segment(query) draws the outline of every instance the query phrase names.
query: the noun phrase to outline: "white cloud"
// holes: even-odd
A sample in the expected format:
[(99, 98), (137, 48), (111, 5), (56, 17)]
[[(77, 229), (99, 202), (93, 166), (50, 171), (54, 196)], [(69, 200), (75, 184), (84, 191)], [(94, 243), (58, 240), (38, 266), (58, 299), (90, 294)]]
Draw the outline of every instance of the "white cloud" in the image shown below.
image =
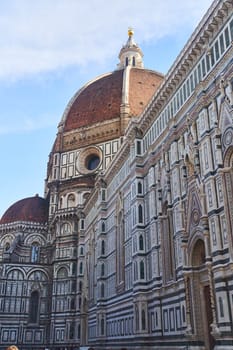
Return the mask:
[(178, 33), (186, 27), (191, 28), (195, 26), (211, 3), (211, 0), (181, 0), (177, 1), (171, 0), (167, 1), (161, 0), (138, 0), (130, 1), (120, 0), (116, 1), (96, 0), (41, 0), (37, 2), (29, 0), (8, 0), (3, 6), (1, 3), (0, 24), (0, 79), (19, 78), (24, 76), (53, 70), (75, 64), (83, 66), (92, 63), (104, 61), (117, 54), (124, 40), (128, 26), (133, 26), (135, 29), (137, 42), (155, 40), (164, 36)]

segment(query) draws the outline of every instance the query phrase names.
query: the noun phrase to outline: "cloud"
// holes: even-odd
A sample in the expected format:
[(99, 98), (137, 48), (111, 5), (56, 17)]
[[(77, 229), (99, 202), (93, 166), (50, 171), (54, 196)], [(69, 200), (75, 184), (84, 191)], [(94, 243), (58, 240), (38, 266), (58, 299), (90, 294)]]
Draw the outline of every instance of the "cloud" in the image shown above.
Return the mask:
[(13, 118), (9, 119), (0, 125), (0, 135), (18, 134), (25, 133), (29, 133), (37, 130), (44, 129), (48, 129), (48, 128), (53, 126), (54, 130), (57, 125), (57, 116), (53, 116), (45, 114), (43, 114), (36, 117), (22, 117), (20, 120), (20, 124), (17, 119)]
[(162, 0), (138, 0), (130, 1), (120, 0), (116, 1), (96, 0), (41, 0), (37, 2), (29, 0), (9, 0), (1, 5), (0, 22), (0, 30), (1, 34), (0, 41), (0, 79), (17, 79), (29, 75), (56, 70), (73, 65), (85, 66), (92, 64), (103, 62), (117, 54), (124, 40), (128, 26), (133, 26), (136, 33), (136, 40), (139, 44), (150, 40), (154, 41), (168, 35), (175, 35), (185, 27), (193, 28), (212, 2), (211, 0), (181, 0), (177, 1), (171, 0), (166, 1)]

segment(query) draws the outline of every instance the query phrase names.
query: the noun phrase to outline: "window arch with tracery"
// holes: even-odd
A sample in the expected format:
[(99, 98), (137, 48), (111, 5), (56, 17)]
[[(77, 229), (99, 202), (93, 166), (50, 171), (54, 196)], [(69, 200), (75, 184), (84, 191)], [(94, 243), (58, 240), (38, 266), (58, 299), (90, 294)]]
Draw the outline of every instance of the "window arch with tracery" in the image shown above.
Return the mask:
[(137, 190), (138, 194), (142, 194), (143, 192), (142, 183), (140, 182), (138, 182), (137, 186)]
[(32, 263), (36, 263), (39, 262), (39, 256), (40, 248), (39, 243), (35, 242), (33, 244), (32, 242), (31, 251), (31, 261)]
[(69, 194), (67, 200), (67, 207), (70, 208), (75, 206), (75, 195), (73, 194)]
[(62, 224), (61, 228), (61, 232), (63, 235), (68, 234), (72, 233), (71, 232), (71, 224), (67, 222), (66, 222)]
[(138, 223), (143, 223), (143, 207), (140, 203), (138, 206)]
[(142, 251), (144, 250), (144, 239), (142, 233), (139, 237), (139, 250)]
[(101, 255), (105, 255), (105, 242), (103, 239), (101, 242)]
[(141, 260), (139, 266), (140, 264), (140, 279), (145, 279), (145, 265), (143, 260)]

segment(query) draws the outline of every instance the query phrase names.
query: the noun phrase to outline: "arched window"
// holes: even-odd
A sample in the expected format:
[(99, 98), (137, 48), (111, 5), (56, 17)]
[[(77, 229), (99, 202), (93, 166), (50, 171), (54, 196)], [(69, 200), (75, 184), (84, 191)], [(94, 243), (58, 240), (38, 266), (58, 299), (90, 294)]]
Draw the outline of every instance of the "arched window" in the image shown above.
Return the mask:
[(77, 269), (77, 264), (78, 263), (74, 262), (72, 264), (72, 275), (76, 275)]
[(84, 248), (82, 247), (80, 247), (80, 255), (84, 255)]
[(103, 239), (101, 242), (101, 255), (105, 255), (105, 242)]
[(32, 323), (36, 323), (38, 322), (39, 314), (38, 316), (39, 306), (39, 292), (37, 291), (33, 291), (31, 294), (30, 298), (29, 311), (29, 322)]
[(158, 325), (158, 314), (156, 310), (155, 312), (155, 322), (156, 328)]
[(104, 283), (101, 283), (101, 298), (104, 298), (105, 296), (105, 287)]
[(69, 336), (70, 339), (74, 339), (75, 328), (75, 324), (73, 321), (70, 325)]
[(142, 194), (142, 183), (140, 182), (138, 182), (137, 186), (138, 194)]
[(58, 271), (57, 274), (57, 278), (62, 279), (67, 278), (68, 276), (68, 272), (66, 268), (65, 267), (61, 267)]
[(77, 336), (79, 340), (80, 338), (80, 337), (81, 331), (80, 333), (81, 329), (80, 324), (78, 324), (78, 332)]
[(75, 308), (75, 298), (72, 298), (71, 301), (71, 310), (74, 310)]
[(192, 256), (192, 265), (195, 266), (199, 266), (204, 264), (205, 262), (205, 248), (204, 241), (200, 239), (198, 239), (193, 249)]
[(224, 310), (222, 297), (219, 297), (219, 305), (220, 317), (224, 317)]
[(136, 155), (141, 155), (142, 153), (142, 146), (141, 141), (137, 140), (136, 145)]
[(76, 206), (75, 205), (75, 198), (74, 194), (69, 194), (68, 198), (67, 199), (67, 206), (68, 208)]
[(105, 326), (104, 328), (105, 325), (104, 316), (102, 316), (101, 321), (101, 335), (104, 335), (104, 330)]
[(126, 57), (125, 61), (125, 65), (128, 66), (129, 62), (128, 57)]
[(82, 274), (83, 274), (83, 262), (80, 262), (79, 269), (79, 273)]
[(143, 223), (143, 208), (141, 204), (139, 204), (138, 209), (138, 221), (139, 223)]
[(142, 235), (140, 235), (139, 238), (139, 250), (144, 250), (144, 240)]
[(82, 281), (80, 281), (79, 284), (79, 290), (81, 293), (82, 289)]
[(34, 263), (38, 262), (39, 260), (39, 244), (37, 243), (33, 243), (31, 247), (31, 262)]
[(144, 279), (145, 278), (145, 274), (144, 261), (141, 260), (140, 263), (140, 279)]
[(72, 233), (71, 232), (71, 226), (68, 222), (64, 222), (66, 223), (62, 224), (61, 229), (61, 233), (65, 235), (66, 234)]
[(185, 311), (185, 308), (183, 304), (182, 306), (182, 318), (184, 323), (186, 319)]
[(102, 222), (101, 229), (101, 230), (104, 234), (105, 230), (105, 222)]
[(135, 282), (138, 278), (138, 268), (136, 260), (134, 263), (134, 280)]
[(141, 318), (142, 330), (145, 330), (146, 328), (146, 316), (145, 311), (146, 310), (142, 309)]
[(76, 292), (76, 282), (77, 281), (73, 280), (71, 286), (71, 290), (72, 292)]
[(85, 226), (85, 222), (83, 218), (81, 219), (80, 220), (80, 229), (83, 230), (84, 230)]
[(105, 265), (106, 264), (102, 263), (101, 268), (101, 276), (103, 277), (105, 274)]
[(134, 56), (133, 57), (133, 66), (137, 65), (136, 64), (136, 60)]

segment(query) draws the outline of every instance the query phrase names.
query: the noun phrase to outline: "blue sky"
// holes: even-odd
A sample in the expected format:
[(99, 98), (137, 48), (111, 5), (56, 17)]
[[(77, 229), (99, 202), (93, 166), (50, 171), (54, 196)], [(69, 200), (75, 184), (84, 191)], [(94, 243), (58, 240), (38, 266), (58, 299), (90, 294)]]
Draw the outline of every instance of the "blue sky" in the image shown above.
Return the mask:
[(144, 54), (144, 67), (166, 73), (212, 2), (211, 0), (149, 0), (119, 1), (93, 0), (41, 0), (37, 2), (29, 0), (2, 0), (0, 4), (0, 101), (1, 105), (0, 118), (0, 139), (1, 161), (0, 184), (0, 218), (8, 207), (18, 200), (38, 194), (43, 197), (48, 156), (54, 142), (58, 124), (67, 104), (73, 95), (83, 84), (101, 74), (114, 70), (118, 62), (119, 51), (127, 39), (127, 28), (133, 26), (135, 33), (135, 40), (140, 46)]

